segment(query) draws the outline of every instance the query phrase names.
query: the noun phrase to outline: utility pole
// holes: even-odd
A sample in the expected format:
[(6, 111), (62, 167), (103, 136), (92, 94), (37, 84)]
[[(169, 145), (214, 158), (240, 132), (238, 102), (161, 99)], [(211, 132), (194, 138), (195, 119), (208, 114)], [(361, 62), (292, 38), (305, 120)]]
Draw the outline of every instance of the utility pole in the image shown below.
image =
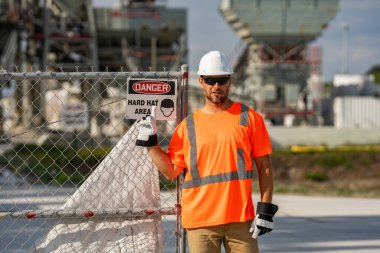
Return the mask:
[(348, 64), (349, 60), (348, 41), (348, 38), (349, 24), (345, 23), (341, 23), (340, 29), (341, 27), (342, 31), (342, 49), (341, 47), (342, 53), (342, 67), (341, 72), (344, 74), (348, 74), (349, 72), (349, 68)]

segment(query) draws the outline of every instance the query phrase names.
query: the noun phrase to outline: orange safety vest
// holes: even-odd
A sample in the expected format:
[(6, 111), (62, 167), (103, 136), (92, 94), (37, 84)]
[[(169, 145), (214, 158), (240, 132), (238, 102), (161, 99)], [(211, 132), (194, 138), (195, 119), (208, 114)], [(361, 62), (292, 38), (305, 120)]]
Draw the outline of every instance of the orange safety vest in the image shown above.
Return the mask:
[(173, 164), (187, 169), (182, 187), (182, 225), (186, 228), (193, 228), (218, 225), (234, 222), (243, 222), (254, 218), (254, 209), (251, 194), (253, 171), (251, 156), (256, 157), (270, 154), (272, 151), (268, 134), (261, 116), (243, 104), (235, 103), (227, 110), (214, 115), (206, 115), (199, 110), (189, 116), (177, 126), (169, 145), (168, 152)]

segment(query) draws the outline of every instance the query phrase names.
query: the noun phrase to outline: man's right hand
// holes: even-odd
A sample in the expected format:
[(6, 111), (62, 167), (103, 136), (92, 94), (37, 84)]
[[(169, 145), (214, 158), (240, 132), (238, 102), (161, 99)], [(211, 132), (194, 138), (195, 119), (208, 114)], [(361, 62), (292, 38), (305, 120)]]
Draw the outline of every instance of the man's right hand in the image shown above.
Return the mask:
[(136, 144), (138, 146), (149, 147), (156, 146), (158, 143), (157, 135), (156, 118), (155, 116), (156, 112), (156, 106), (152, 106), (151, 111), (151, 115), (148, 115), (137, 122), (137, 127), (139, 132), (137, 137)]

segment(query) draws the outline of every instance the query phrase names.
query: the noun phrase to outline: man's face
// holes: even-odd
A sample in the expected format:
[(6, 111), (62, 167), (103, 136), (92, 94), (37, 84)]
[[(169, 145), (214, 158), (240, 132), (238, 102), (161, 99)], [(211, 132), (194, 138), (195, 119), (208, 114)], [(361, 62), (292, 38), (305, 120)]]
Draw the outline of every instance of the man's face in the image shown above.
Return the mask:
[(199, 82), (204, 92), (204, 94), (206, 98), (207, 99), (213, 103), (218, 104), (224, 103), (227, 100), (228, 96), (231, 79), (229, 75), (221, 75), (219, 76), (203, 76), (199, 77)]

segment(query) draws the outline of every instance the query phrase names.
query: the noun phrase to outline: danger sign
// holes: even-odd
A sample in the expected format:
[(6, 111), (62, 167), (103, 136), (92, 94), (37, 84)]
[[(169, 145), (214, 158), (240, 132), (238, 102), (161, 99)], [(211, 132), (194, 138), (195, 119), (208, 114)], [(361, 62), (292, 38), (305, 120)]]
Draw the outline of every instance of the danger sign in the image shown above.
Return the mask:
[(176, 112), (177, 110), (176, 105), (177, 93), (176, 95), (177, 79), (169, 80), (135, 79), (132, 78), (128, 79), (127, 102), (127, 118), (134, 119), (141, 119), (141, 118), (151, 114), (151, 106), (157, 106), (156, 117), (159, 120), (176, 120)]

